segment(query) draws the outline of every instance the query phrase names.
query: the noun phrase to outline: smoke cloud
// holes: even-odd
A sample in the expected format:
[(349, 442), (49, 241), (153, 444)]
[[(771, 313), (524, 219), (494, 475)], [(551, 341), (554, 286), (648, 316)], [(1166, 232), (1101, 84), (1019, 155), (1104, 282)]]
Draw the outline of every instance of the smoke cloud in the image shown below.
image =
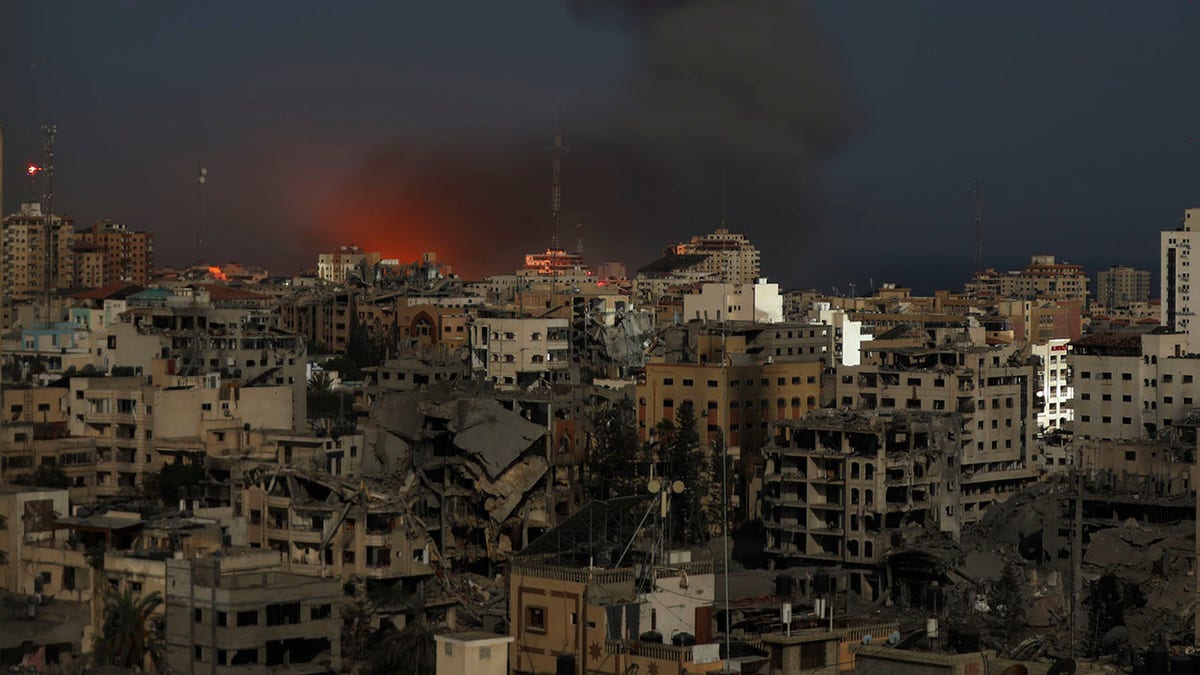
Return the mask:
[[(799, 256), (815, 171), (846, 144), (858, 124), (857, 108), (835, 53), (804, 2), (793, 0), (568, 0), (573, 16), (596, 29), (625, 31), (633, 51), (623, 79), (624, 92), (611, 110), (583, 115), (571, 110), (562, 111), (565, 141), (573, 149), (563, 160), (563, 246), (574, 248), (576, 223), (582, 223), (588, 261), (621, 260), (635, 268), (656, 257), (663, 246), (720, 224), (723, 182), (728, 188), (728, 228), (749, 235), (779, 267)], [(490, 136), (435, 142), (403, 137), (369, 158), (329, 205), (323, 244), (355, 242), (408, 258), (433, 249), (467, 276), (509, 271), (519, 266), (522, 253), (547, 247), (550, 236), (550, 173), (548, 153), (550, 125), (538, 135), (520, 133), (502, 142)]]

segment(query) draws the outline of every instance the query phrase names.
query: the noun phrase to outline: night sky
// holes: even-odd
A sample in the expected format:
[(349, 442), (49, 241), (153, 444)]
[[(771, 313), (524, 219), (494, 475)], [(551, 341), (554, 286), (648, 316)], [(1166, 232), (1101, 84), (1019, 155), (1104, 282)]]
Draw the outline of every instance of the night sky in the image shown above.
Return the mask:
[(727, 184), (726, 222), (762, 247), (765, 273), (788, 287), (896, 281), (924, 290), (962, 284), (971, 268), (972, 181), (983, 174), (986, 265), (1005, 268), (1022, 264), (1031, 253), (1051, 253), (1096, 270), (1115, 263), (1157, 269), (1157, 231), (1175, 226), (1184, 208), (1200, 204), (1200, 3), (1028, 2), (701, 0), (529, 0), (513, 3), (464, 0), (454, 3), (284, 3), (0, 2), (0, 122), (5, 128), (5, 210), (14, 211), (27, 192), (22, 166), (41, 157), (41, 123), (57, 124), (56, 208), (83, 223), (106, 217), (155, 232), (159, 264), (196, 262), (194, 238), (197, 160), (208, 168), (204, 260), (264, 263), (279, 274), (313, 266), (319, 249), (351, 240), (406, 260), (433, 249), (467, 275), (512, 271), (523, 253), (548, 245), (549, 145), (557, 107), (570, 153), (564, 159), (563, 242), (573, 249), (579, 222), (590, 261), (621, 260), (636, 269), (673, 241), (714, 228), (721, 218), (721, 183)]

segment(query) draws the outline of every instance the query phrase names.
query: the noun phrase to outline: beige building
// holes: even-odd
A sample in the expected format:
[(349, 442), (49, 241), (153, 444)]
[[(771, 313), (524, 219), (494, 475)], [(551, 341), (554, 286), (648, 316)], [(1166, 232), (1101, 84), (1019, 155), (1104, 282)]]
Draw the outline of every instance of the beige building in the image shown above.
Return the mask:
[(900, 410), (887, 414), (821, 410), (801, 420), (774, 424), (772, 442), (764, 450), (765, 465), (760, 513), (768, 535), (766, 551), (774, 563), (784, 565), (835, 565), (849, 571), (850, 590), (871, 601), (885, 591), (880, 571), (896, 532), (907, 523), (914, 523), (958, 537), (961, 522), (960, 471), (962, 416), (956, 412), (924, 413)]
[(1110, 333), (1090, 335), (1073, 344), (1070, 362), (1076, 392), (1074, 430), (1078, 437), (1114, 440), (1130, 440), (1152, 438), (1184, 419), (1200, 400), (1197, 382), (1200, 377), (1200, 359), (1188, 358), (1188, 336), (1183, 333), (1168, 333), (1157, 330), (1148, 334), (1130, 333)]
[(837, 407), (877, 411), (914, 410), (956, 412), (963, 416), (961, 482), (962, 523), (976, 522), (990, 504), (1004, 500), (1037, 477), (1040, 462), (1035, 443), (1037, 431), (1034, 414), (1035, 387), (1034, 368), (1026, 352), (1013, 345), (986, 347), (950, 337), (935, 344), (931, 339), (922, 345), (885, 347), (882, 338), (868, 344), (871, 351), (861, 366), (838, 369), (834, 399)]
[(711, 274), (724, 283), (741, 285), (754, 283), (760, 276), (760, 252), (744, 235), (730, 232), (722, 227), (712, 233), (693, 237), (689, 242), (679, 244), (668, 248), (666, 253), (676, 255), (693, 256), (704, 256), (691, 267), (696, 271)]
[(1148, 302), (1150, 298), (1150, 272), (1125, 266), (1114, 266), (1097, 274), (1097, 290), (1096, 301), (1110, 312), (1118, 308), (1126, 308)]
[(74, 271), (79, 287), (99, 287), (112, 282), (126, 282), (145, 286), (150, 283), (153, 266), (153, 235), (147, 232), (131, 230), (128, 226), (108, 221), (98, 221), (89, 229), (77, 232), (74, 239), (77, 245), (76, 262)]
[(338, 251), (318, 254), (318, 276), (323, 280), (337, 284), (342, 284), (346, 282), (347, 278), (356, 274), (366, 276), (365, 280), (370, 281), (374, 267), (378, 265), (382, 259), (381, 252), (367, 252), (352, 244), (348, 246), (341, 246)]
[[(40, 204), (22, 204), (20, 213), (5, 217), (0, 225), (0, 278), (6, 296), (16, 299), (37, 297), (48, 285), (51, 289), (63, 289), (72, 286), (73, 276), (71, 251), (76, 239), (72, 220), (55, 215), (50, 240), (50, 250), (57, 252), (48, 263), (46, 253), (46, 219)], [(47, 285), (47, 270), (51, 281)]]
[(471, 356), (472, 370), (501, 388), (523, 387), (539, 379), (555, 382), (573, 382), (570, 348), (569, 321), (564, 318), (551, 319), (479, 317), (471, 327)]
[(977, 273), (967, 287), (967, 292), (975, 296), (988, 296), (996, 298), (1045, 299), (1072, 300), (1086, 303), (1089, 290), (1089, 280), (1081, 265), (1072, 264), (1056, 261), (1053, 255), (1033, 255), (1030, 264), (1021, 269), (1002, 273), (992, 269)]
[(513, 641), (513, 637), (481, 632), (462, 632), (443, 635), (435, 635), (436, 649), (436, 675), (508, 675), (508, 644)]
[(1186, 209), (1181, 224), (1176, 230), (1160, 232), (1160, 324), (1168, 330), (1186, 333), (1191, 336), (1196, 313), (1191, 299), (1190, 280), (1190, 269), (1191, 251), (1200, 244), (1200, 208)]
[(342, 581), (335, 579), (322, 579), (283, 572), (277, 551), (241, 551), (220, 555), (168, 561), (166, 589), (166, 663), (172, 672), (228, 674), (261, 671), (292, 674), (336, 672), (340, 666)]

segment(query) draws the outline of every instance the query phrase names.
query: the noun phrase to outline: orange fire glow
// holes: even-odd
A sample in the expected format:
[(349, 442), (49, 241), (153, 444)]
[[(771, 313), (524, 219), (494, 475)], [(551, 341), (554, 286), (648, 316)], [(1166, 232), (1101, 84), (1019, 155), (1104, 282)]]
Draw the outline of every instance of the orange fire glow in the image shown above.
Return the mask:
[(27, 167), (27, 171), (28, 175), (32, 176), (36, 174), (40, 171), (40, 168), (32, 164)]
[(222, 271), (220, 267), (216, 266), (209, 266), (207, 269), (209, 273), (215, 280), (224, 281), (228, 281), (227, 275)]

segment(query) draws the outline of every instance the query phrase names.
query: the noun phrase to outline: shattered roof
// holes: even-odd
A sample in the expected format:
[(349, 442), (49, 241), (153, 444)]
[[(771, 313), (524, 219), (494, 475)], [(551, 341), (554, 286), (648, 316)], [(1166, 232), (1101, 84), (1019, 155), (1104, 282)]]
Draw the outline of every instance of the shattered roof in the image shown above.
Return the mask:
[(494, 478), (510, 465), (536, 441), (544, 435), (545, 430), (491, 399), (467, 399), (459, 402), (457, 417), (448, 421), (447, 428), (454, 433), (453, 443), (460, 448), (478, 454), (490, 476)]

